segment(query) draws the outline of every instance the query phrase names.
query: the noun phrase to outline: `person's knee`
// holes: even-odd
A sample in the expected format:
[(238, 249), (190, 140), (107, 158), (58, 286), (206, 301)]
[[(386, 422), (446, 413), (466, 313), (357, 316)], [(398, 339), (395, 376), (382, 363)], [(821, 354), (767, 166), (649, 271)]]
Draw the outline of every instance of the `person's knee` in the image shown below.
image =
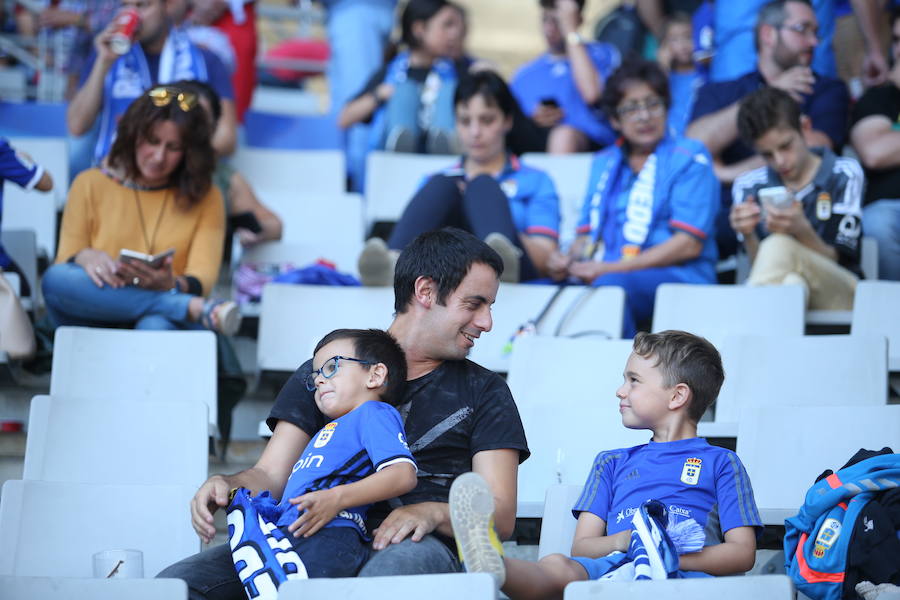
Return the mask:
[(392, 544), (384, 549), (373, 553), (368, 561), (359, 572), (359, 577), (406, 575), (457, 572), (459, 568), (459, 564), (447, 547), (434, 536), (428, 535), (419, 542), (413, 542), (408, 538), (397, 544)]
[(548, 136), (547, 147), (547, 152), (557, 154), (576, 153), (586, 148), (587, 144), (586, 138), (582, 132), (568, 125), (558, 125), (552, 128)]
[(760, 243), (757, 254), (757, 262), (762, 257), (783, 258), (794, 254), (803, 246), (793, 237), (787, 234), (775, 233), (769, 235), (764, 239)]
[(161, 315), (155, 314), (151, 314), (142, 316), (135, 324), (133, 329), (142, 330), (174, 330), (179, 328), (177, 325), (167, 318)]

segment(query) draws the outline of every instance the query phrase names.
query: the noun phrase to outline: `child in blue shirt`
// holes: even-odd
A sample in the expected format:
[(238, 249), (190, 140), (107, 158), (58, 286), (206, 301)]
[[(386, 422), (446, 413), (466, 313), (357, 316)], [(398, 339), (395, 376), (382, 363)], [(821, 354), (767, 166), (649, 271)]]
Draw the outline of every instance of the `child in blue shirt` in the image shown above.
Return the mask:
[[(406, 364), (404, 352), (389, 333), (379, 330), (338, 329), (326, 335), (316, 347), (311, 372), (306, 381), (307, 388), (315, 391), (315, 402), (321, 412), (331, 420), (313, 437), (293, 468), (272, 520), (277, 527), (262, 533), (274, 539), (268, 545), (284, 550), (276, 559), (286, 573), (305, 572), (308, 577), (353, 577), (368, 558), (370, 536), (365, 524), (366, 513), (373, 503), (402, 495), (412, 490), (417, 482), (416, 466), (406, 442), (401, 416), (394, 406), (403, 396), (406, 378)], [(274, 589), (278, 582), (260, 581), (271, 577), (264, 557), (259, 561), (245, 555), (261, 544), (258, 527), (255, 534), (231, 535), (232, 554), (241, 581), (248, 590)], [(250, 519), (244, 517), (243, 508), (236, 501), (229, 509), (229, 530), (244, 532), (252, 529)], [(236, 493), (246, 495), (242, 487)]]
[(612, 561), (606, 558), (612, 552), (626, 552), (631, 538), (631, 516), (648, 499), (660, 500), (666, 507), (670, 524), (692, 518), (706, 531), (706, 541), (702, 551), (680, 555), (680, 571), (722, 575), (742, 573), (753, 567), (756, 547), (756, 528), (762, 527), (748, 477), (736, 454), (697, 437), (697, 421), (718, 395), (724, 375), (719, 352), (705, 339), (678, 330), (651, 334), (638, 333), (624, 372), (624, 383), (616, 392), (624, 426), (633, 429), (649, 429), (654, 434), (648, 444), (598, 453), (581, 495), (572, 511), (578, 520), (570, 558), (559, 554), (547, 556), (536, 563), (503, 557), (490, 527), (491, 499), (489, 488), (476, 475), (458, 479), (450, 495), (451, 519), (466, 570), (492, 572), (510, 599), (561, 597), (565, 586), (572, 581), (596, 579), (607, 573)]

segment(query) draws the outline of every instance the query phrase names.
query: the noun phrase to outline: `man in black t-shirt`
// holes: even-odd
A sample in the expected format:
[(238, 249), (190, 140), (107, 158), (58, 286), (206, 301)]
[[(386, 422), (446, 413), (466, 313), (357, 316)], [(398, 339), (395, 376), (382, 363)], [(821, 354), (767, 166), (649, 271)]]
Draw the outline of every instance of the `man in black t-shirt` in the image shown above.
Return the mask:
[(869, 89), (856, 104), (852, 114), (850, 138), (864, 168), (868, 183), (864, 200), (863, 217), (863, 234), (877, 239), (879, 251), (879, 279), (900, 280), (900, 10), (895, 9), (891, 17), (893, 67), (888, 76), (888, 82), (878, 87)]
[[(510, 537), (515, 523), (517, 466), (529, 456), (523, 428), (510, 390), (499, 376), (465, 359), (477, 338), (492, 327), (491, 308), (497, 293), (503, 263), (498, 254), (472, 235), (452, 228), (423, 234), (408, 245), (397, 260), (394, 283), (396, 316), (389, 330), (405, 351), (408, 367), (408, 381), (404, 403), (397, 407), (404, 419), (406, 437), (418, 468), (418, 484), (411, 492), (369, 511), (369, 529), (373, 531), (373, 554), (360, 573), (361, 577), (460, 571), (453, 549), (448, 503), (450, 485), (457, 476), (471, 470), (479, 473), (490, 483), (496, 503), (495, 526), (500, 538)], [(304, 382), (312, 367), (309, 360), (296, 371), (278, 395), (268, 421), (274, 433), (256, 465), (231, 476), (213, 475), (198, 491), (191, 503), (192, 523), (199, 536), (208, 543), (214, 535), (213, 512), (226, 506), (229, 491), (237, 486), (280, 496), (293, 466), (312, 436), (326, 423)], [(230, 548), (226, 543), (181, 561), (159, 573), (159, 577), (181, 578), (188, 582), (191, 598), (243, 598), (244, 593), (232, 563)]]

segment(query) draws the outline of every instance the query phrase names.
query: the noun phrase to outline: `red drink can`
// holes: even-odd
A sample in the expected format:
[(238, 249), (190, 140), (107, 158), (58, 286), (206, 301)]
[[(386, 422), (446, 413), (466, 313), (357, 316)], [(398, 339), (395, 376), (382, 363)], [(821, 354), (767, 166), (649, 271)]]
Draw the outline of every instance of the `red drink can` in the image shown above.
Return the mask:
[(135, 39), (137, 29), (140, 23), (140, 16), (136, 9), (130, 8), (122, 11), (114, 18), (115, 29), (109, 42), (109, 46), (113, 52), (119, 55), (123, 55), (127, 53)]

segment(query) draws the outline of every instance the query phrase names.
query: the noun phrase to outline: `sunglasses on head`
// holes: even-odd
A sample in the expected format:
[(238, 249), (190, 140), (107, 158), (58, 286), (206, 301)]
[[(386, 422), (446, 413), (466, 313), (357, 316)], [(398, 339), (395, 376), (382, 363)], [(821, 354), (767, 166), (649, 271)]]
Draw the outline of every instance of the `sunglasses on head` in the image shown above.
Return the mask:
[(183, 112), (187, 112), (194, 108), (197, 104), (197, 96), (195, 93), (182, 91), (176, 88), (161, 86), (152, 89), (147, 93), (155, 107), (165, 107), (175, 101), (179, 107)]

